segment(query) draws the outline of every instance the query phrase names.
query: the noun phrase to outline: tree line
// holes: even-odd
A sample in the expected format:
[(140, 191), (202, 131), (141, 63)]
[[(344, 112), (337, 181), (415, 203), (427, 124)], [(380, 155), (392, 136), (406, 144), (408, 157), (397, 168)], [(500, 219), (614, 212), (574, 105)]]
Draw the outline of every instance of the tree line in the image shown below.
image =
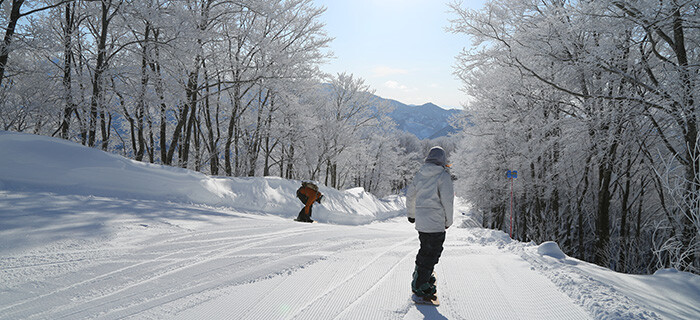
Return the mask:
[(314, 5), (313, 0), (147, 0), (143, 1), (109, 0), (24, 1), (0, 1), (0, 22), (5, 28), (4, 42), (0, 44), (0, 129), (54, 136), (123, 155), (141, 161), (181, 167), (221, 176), (278, 176), (291, 179), (313, 179), (335, 188), (361, 186), (379, 195), (394, 193), (405, 186), (426, 143), (397, 131), (387, 114), (390, 110), (374, 98), (372, 89), (362, 79), (346, 73), (326, 75), (318, 67), (332, 57), (326, 48), (331, 40), (319, 18), (326, 9)]
[(462, 120), (465, 131), (458, 151), (460, 163), (456, 168), (465, 179), (462, 190), (484, 215), (484, 226), (506, 230), (509, 226), (510, 181), (505, 174), (507, 170), (518, 170), (519, 175), (515, 182), (514, 237), (524, 241), (556, 240), (567, 254), (623, 272), (650, 273), (663, 266), (696, 273), (700, 272), (700, 152), (698, 128), (700, 64), (700, 2), (696, 0), (681, 1), (619, 0), (589, 1), (557, 0), (540, 1), (518, 0), (492, 0), (479, 10), (466, 10), (457, 3), (450, 5), (455, 15), (450, 28), (452, 32), (469, 35), (476, 46), (459, 54), (456, 73), (473, 99), (468, 108), (471, 118)]

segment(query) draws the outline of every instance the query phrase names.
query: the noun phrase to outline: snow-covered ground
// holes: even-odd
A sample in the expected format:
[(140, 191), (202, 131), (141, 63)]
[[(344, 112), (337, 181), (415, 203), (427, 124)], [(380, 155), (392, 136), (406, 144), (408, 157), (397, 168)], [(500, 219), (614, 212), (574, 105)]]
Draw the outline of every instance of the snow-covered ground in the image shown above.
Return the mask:
[(0, 319), (156, 318), (161, 319), (540, 319), (700, 319), (700, 276), (664, 269), (653, 275), (623, 275), (564, 255), (553, 242), (537, 245), (512, 241), (502, 232), (478, 228), (468, 204), (460, 202), (455, 211), (456, 224), (448, 230), (444, 253), (436, 269), (440, 307), (416, 306), (410, 301), (410, 278), (418, 245), (417, 234), (403, 216), (402, 198), (378, 199), (360, 189), (341, 191), (321, 187), (327, 201), (314, 207), (314, 217), (322, 223), (306, 224), (291, 221), (302, 206), (293, 194), (300, 182), (271, 178), (214, 178), (190, 171), (143, 164), (64, 141), (30, 135), (0, 132)]

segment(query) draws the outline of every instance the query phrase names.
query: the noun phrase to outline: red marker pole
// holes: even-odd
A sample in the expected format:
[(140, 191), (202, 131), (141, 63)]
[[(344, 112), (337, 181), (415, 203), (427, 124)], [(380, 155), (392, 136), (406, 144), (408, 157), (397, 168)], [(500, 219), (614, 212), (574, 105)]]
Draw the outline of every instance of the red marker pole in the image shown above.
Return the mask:
[(513, 180), (511, 177), (511, 192), (510, 211), (510, 237), (512, 238), (513, 220)]
[(513, 189), (514, 179), (517, 178), (517, 171), (512, 171), (508, 170), (507, 172), (507, 176), (511, 181), (511, 187), (510, 208), (510, 230), (509, 235), (512, 239), (513, 221)]

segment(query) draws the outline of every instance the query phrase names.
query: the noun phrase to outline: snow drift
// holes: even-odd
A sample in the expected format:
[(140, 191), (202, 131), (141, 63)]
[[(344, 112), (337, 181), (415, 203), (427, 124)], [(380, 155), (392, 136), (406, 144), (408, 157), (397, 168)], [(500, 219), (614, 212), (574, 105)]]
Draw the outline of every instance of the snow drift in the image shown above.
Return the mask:
[[(213, 177), (190, 170), (146, 163), (136, 161), (64, 140), (36, 135), (0, 131), (0, 188), (20, 191), (27, 190), (48, 192), (67, 195), (87, 195), (198, 204), (234, 208), (238, 210), (270, 214), (291, 218), (297, 215), (302, 205), (296, 197), (296, 190), (300, 185), (300, 181), (283, 179), (275, 177), (234, 178), (228, 177)], [(396, 196), (385, 199), (379, 199), (361, 188), (340, 191), (319, 184), (319, 189), (324, 195), (323, 204), (314, 206), (313, 218), (320, 222), (356, 225), (390, 218), (402, 214), (405, 207), (404, 199)]]

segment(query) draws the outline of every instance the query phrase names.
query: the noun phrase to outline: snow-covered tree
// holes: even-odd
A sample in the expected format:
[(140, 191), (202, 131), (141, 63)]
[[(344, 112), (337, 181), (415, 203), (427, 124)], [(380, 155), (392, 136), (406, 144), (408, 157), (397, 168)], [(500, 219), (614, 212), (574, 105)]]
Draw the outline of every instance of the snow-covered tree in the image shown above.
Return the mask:
[[(12, 19), (27, 19), (6, 36), (3, 52), (12, 54), (0, 58), (5, 76), (0, 94), (0, 123), (3, 129), (57, 136), (143, 161), (187, 168), (215, 175), (242, 176), (278, 175), (289, 179), (312, 179), (337, 188), (361, 187), (381, 195), (399, 192), (409, 181), (431, 143), (398, 132), (387, 114), (390, 110), (372, 95), (373, 91), (362, 79), (345, 72), (334, 76), (322, 74), (318, 67), (331, 56), (325, 49), (330, 40), (319, 17), (326, 10), (310, 0), (184, 0), (178, 1), (69, 0), (65, 1), (0, 2), (0, 23), (11, 24)], [(21, 7), (19, 16), (13, 15)]]
[[(649, 243), (654, 236), (664, 238), (663, 243), (673, 243), (682, 254), (665, 254), (667, 246), (657, 252), (662, 264), (680, 266), (685, 270), (698, 271), (697, 249), (699, 226), (692, 221), (697, 211), (687, 206), (678, 206), (699, 194), (692, 183), (698, 176), (693, 160), (698, 133), (695, 127), (697, 112), (694, 86), (697, 81), (697, 52), (689, 49), (688, 43), (697, 43), (700, 36), (692, 26), (697, 17), (697, 2), (672, 3), (613, 1), (592, 2), (560, 1), (535, 3), (528, 1), (491, 1), (480, 11), (463, 10), (456, 2), (452, 7), (457, 16), (452, 25), (452, 31), (469, 34), (478, 46), (459, 55), (457, 72), (469, 93), (476, 98), (470, 110), (475, 116), (475, 127), (465, 126), (467, 136), (460, 151), (467, 158), (465, 174), (484, 174), (495, 181), (475, 181), (463, 191), (480, 202), (479, 207), (493, 217), (491, 227), (504, 228), (506, 169), (519, 169), (517, 205), (521, 217), (516, 219), (516, 235), (525, 240), (559, 240), (567, 250), (582, 258), (623, 271), (651, 271), (654, 265), (631, 265), (632, 260), (640, 262), (653, 255), (649, 247), (630, 255), (630, 243)], [(682, 196), (658, 175), (660, 160), (670, 158), (674, 165), (683, 166), (684, 191)], [(498, 196), (485, 197), (489, 190)]]

